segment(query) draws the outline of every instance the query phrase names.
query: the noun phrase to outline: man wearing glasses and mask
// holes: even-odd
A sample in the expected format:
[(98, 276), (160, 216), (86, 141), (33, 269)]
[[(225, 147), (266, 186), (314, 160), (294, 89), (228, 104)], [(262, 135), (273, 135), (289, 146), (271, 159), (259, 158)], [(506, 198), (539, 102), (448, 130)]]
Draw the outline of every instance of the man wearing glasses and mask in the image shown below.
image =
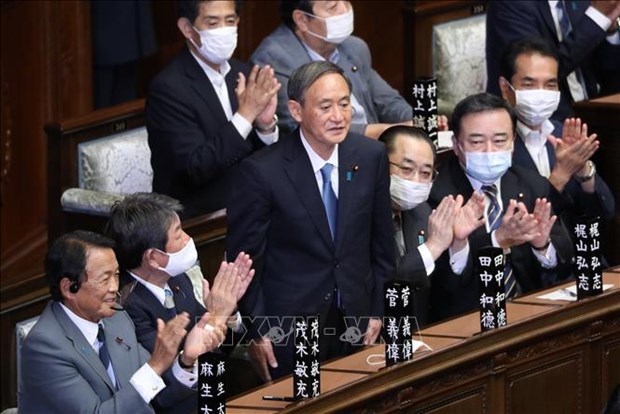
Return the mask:
[[(452, 258), (456, 255), (466, 260), (469, 234), (485, 222), (481, 218), (484, 207), (484, 197), (479, 193), (474, 193), (469, 202), (463, 206), (463, 196), (445, 196), (436, 209), (432, 210), (427, 202), (436, 173), (435, 166), (436, 153), (435, 146), (424, 132), (416, 128), (405, 126), (395, 126), (388, 128), (378, 139), (386, 144), (390, 166), (390, 193), (392, 202), (395, 240), (397, 249), (396, 262), (396, 279), (412, 282), (413, 315), (421, 328), (428, 322), (431, 276), (435, 268), (435, 262), (445, 251)], [(454, 268), (463, 268), (465, 264), (452, 262)]]

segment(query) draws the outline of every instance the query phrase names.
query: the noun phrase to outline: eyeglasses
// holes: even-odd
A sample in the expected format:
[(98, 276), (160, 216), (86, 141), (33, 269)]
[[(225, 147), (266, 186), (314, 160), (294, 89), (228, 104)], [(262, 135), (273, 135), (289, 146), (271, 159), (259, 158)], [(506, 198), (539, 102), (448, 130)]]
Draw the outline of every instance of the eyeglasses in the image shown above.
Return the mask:
[(401, 172), (402, 177), (406, 179), (413, 179), (417, 173), (418, 177), (418, 181), (423, 182), (428, 182), (432, 181), (437, 177), (438, 173), (437, 171), (433, 169), (431, 170), (423, 168), (423, 169), (406, 166), (401, 165), (393, 162), (388, 163), (398, 168)]

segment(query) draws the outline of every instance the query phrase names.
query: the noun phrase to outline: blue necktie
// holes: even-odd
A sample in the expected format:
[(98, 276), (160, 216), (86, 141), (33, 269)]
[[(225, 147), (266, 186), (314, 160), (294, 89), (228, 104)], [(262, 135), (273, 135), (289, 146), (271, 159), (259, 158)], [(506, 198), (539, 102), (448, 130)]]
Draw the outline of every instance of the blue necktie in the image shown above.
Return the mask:
[(116, 389), (118, 389), (118, 386), (116, 382), (114, 373), (109, 354), (107, 348), (105, 337), (104, 329), (102, 324), (99, 324), (98, 327), (97, 339), (100, 344), (99, 353), (99, 357), (109, 376), (113, 384), (115, 384)]
[(331, 176), (333, 165), (327, 162), (321, 170), (322, 178), (323, 178), (322, 197), (326, 212), (331, 234), (333, 240), (335, 240), (336, 234), (338, 203), (337, 198), (331, 183)]
[(177, 313), (176, 314), (176, 310), (172, 292), (170, 289), (166, 288), (164, 289), (165, 295), (164, 306), (166, 309), (170, 318), (171, 319), (175, 317)]
[(563, 41), (565, 41), (569, 34), (571, 30), (571, 24), (563, 1), (561, 0), (556, 4), (558, 20), (562, 36)]
[[(489, 202), (487, 209), (487, 218), (490, 227), (490, 231), (497, 230), (501, 223), (502, 212), (497, 198), (497, 188), (495, 184), (487, 186), (482, 186), (482, 190)], [(504, 271), (505, 294), (507, 299), (513, 297), (517, 292), (516, 280), (513, 274), (510, 262), (510, 255), (507, 255)]]

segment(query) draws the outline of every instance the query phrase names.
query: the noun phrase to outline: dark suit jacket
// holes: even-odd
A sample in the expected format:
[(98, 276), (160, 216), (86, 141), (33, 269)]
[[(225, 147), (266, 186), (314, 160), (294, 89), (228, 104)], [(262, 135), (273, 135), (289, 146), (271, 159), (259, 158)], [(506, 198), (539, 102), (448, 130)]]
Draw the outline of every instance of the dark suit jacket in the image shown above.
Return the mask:
[[(572, 100), (566, 79), (567, 75), (577, 68), (581, 68), (589, 98), (597, 97), (598, 93), (596, 82), (614, 82), (613, 78), (620, 75), (620, 46), (611, 45), (605, 40), (606, 34), (594, 21), (584, 14), (590, 2), (582, 1), (566, 1), (566, 7), (572, 26), (572, 30), (567, 39), (559, 43), (549, 5), (547, 1), (526, 1), (496, 0), (489, 3), (487, 13), (487, 31), (486, 56), (488, 80), (487, 91), (499, 95), (500, 93), (498, 84), (500, 63), (503, 52), (511, 43), (527, 37), (542, 37), (557, 47), (560, 57), (559, 73), (561, 100), (558, 110), (554, 113), (553, 118), (562, 121), (573, 113)], [(595, 68), (603, 76), (596, 77)]]
[(396, 258), (396, 279), (411, 282), (413, 287), (412, 299), (413, 305), (413, 315), (417, 320), (419, 326), (422, 327), (427, 324), (430, 295), (430, 279), (427, 275), (424, 263), (418, 249), (418, 236), (421, 230), (427, 233), (428, 221), (431, 211), (430, 206), (425, 202), (410, 210), (401, 212), (401, 216), (404, 240), (405, 244), (405, 254)]
[[(150, 358), (150, 354), (138, 343), (132, 322), (124, 312), (118, 312), (113, 316), (104, 320), (106, 340), (110, 357), (120, 389), (116, 390), (97, 354), (81, 332), (57, 302), (50, 302), (24, 342), (22, 351), (21, 390), (19, 397), (19, 411), (26, 414), (94, 412), (99, 413), (152, 413), (154, 409), (146, 403), (129, 382), (133, 374)], [(171, 374), (166, 380), (168, 386), (156, 396), (153, 402), (169, 408), (174, 407), (178, 401), (191, 395), (196, 395), (196, 391), (181, 384)], [(123, 342), (117, 342), (115, 338), (122, 338)]]
[[(145, 113), (153, 172), (153, 191), (169, 195), (180, 200), (185, 207), (182, 217), (189, 217), (226, 207), (234, 175), (240, 160), (262, 145), (253, 130), (245, 141), (232, 123), (228, 121), (212, 84), (186, 47), (152, 82), (146, 104)], [(238, 102), (234, 92), (239, 71), (248, 74), (248, 66), (236, 60), (230, 60), (231, 69), (225, 78), (233, 113), (238, 109)]]
[[(437, 268), (433, 274), (431, 303), (433, 319), (439, 320), (476, 309), (478, 305), (478, 283), (473, 274), (473, 258), (481, 247), (492, 246), (491, 234), (486, 232), (486, 226), (481, 226), (469, 236), (470, 254), (466, 267), (461, 275), (455, 275), (450, 269), (448, 253), (444, 253), (437, 262)], [(558, 265), (553, 269), (549, 270), (542, 268), (528, 243), (512, 247), (510, 257), (514, 275), (523, 293), (555, 283), (557, 278), (568, 276), (573, 253), (570, 237), (560, 223), (556, 221), (551, 233), (551, 240), (557, 252)], [(537, 198), (548, 197), (550, 185), (548, 181), (537, 173), (517, 166), (508, 169), (501, 180), (501, 195), (504, 208), (508, 205), (510, 199), (522, 201), (531, 213)], [(438, 176), (433, 185), (429, 200), (430, 206), (437, 206), (444, 196), (461, 194), (467, 201), (474, 191), (458, 161), (458, 157), (454, 156), (449, 160), (441, 165)]]
[[(394, 243), (389, 186), (388, 161), (384, 145), (351, 132), (339, 146), (339, 182), (337, 232), (335, 243), (331, 236), (324, 207), (310, 160), (303, 146), (297, 129), (294, 134), (244, 160), (228, 211), (228, 256), (235, 257), (241, 250), (249, 253), (254, 260), (256, 273), (241, 305), (246, 314), (253, 316), (285, 316), (321, 314), (326, 304), (331, 303), (334, 285), (340, 290), (346, 316), (366, 317), (383, 315), (383, 284), (394, 277)], [(256, 323), (249, 335), (256, 337), (265, 334)], [(366, 332), (367, 318), (360, 322), (361, 333)]]
[[(595, 180), (595, 192), (590, 194), (583, 191), (580, 184), (574, 179), (570, 180), (565, 187), (562, 195), (566, 204), (561, 208), (556, 208), (556, 213), (561, 214), (571, 219), (581, 216), (595, 217), (600, 215), (603, 220), (613, 218), (615, 207), (615, 200), (611, 191), (603, 179), (597, 174)], [(517, 134), (515, 141), (513, 156), (513, 164), (518, 165), (533, 171), (538, 172), (537, 168), (527, 149), (521, 136)], [(552, 170), (556, 162), (554, 147), (547, 141), (546, 146), (549, 159), (549, 165)]]

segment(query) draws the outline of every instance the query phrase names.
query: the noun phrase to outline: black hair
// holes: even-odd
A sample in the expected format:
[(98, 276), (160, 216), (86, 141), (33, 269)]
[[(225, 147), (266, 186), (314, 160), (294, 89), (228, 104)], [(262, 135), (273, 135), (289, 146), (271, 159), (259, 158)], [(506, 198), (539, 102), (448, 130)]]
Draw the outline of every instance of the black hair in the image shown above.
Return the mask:
[(512, 43), (505, 49), (500, 62), (500, 75), (510, 82), (516, 71), (516, 64), (517, 58), (521, 55), (530, 55), (537, 54), (546, 57), (550, 57), (559, 63), (559, 56), (556, 47), (546, 40), (542, 38), (527, 38)]
[(66, 277), (72, 282), (72, 291), (77, 292), (84, 278), (88, 253), (89, 248), (115, 249), (114, 241), (100, 234), (88, 231), (78, 230), (59, 237), (52, 245), (49, 249), (45, 261), (45, 272), (51, 296), (54, 301), (61, 302), (63, 298), (60, 288), (60, 281)]
[(401, 135), (427, 143), (431, 147), (434, 162), (436, 158), (436, 146), (424, 131), (415, 127), (403, 125), (395, 125), (388, 128), (380, 135), (379, 140), (385, 144), (389, 155), (395, 151), (397, 137)]
[(127, 196), (122, 200), (115, 203), (111, 209), (110, 217), (105, 229), (105, 234), (116, 241), (116, 253), (120, 269), (129, 270), (137, 268), (141, 265), (143, 253), (150, 248), (155, 248), (164, 252), (168, 239), (168, 231), (177, 213), (182, 210), (181, 204), (176, 200), (168, 196), (155, 193), (137, 193)]
[(292, 30), (294, 30), (296, 26), (293, 17), (293, 12), (296, 10), (300, 10), (309, 14), (313, 14), (313, 0), (281, 0), (280, 5), (280, 13), (282, 22), (288, 27)]
[[(200, 3), (211, 1), (212, 0), (178, 0), (177, 3), (178, 17), (182, 17), (186, 18), (193, 24), (198, 16), (199, 12)], [(235, 12), (239, 17), (242, 5), (242, 0), (235, 0)]]
[(500, 98), (494, 95), (487, 93), (481, 93), (469, 96), (460, 101), (456, 106), (453, 112), (451, 125), (452, 125), (454, 136), (458, 139), (461, 127), (461, 120), (467, 115), (474, 113), (479, 113), (498, 110), (505, 110), (510, 117), (512, 124), (512, 130), (514, 134), (516, 130), (516, 114), (510, 105)]

